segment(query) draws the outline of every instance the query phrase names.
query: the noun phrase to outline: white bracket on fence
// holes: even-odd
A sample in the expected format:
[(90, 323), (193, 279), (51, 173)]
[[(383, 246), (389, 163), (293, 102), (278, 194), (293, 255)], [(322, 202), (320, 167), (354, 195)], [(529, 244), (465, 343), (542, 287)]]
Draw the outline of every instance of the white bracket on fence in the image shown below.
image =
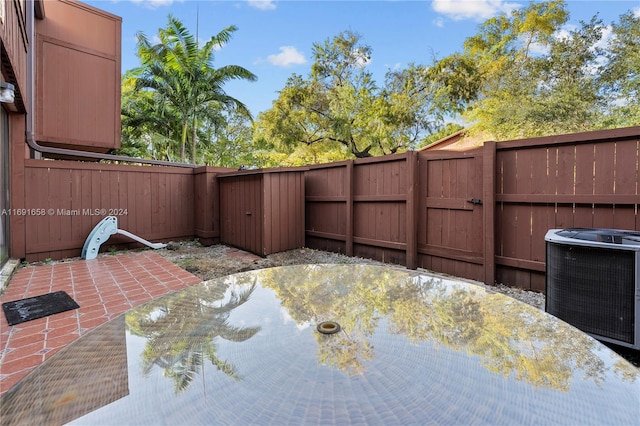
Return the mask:
[(164, 248), (167, 244), (159, 243), (152, 243), (144, 239), (126, 231), (117, 228), (117, 217), (113, 216), (107, 216), (98, 223), (92, 230), (87, 238), (83, 247), (81, 255), (83, 259), (96, 259), (100, 246), (109, 239), (111, 235), (120, 234), (125, 236), (154, 249)]

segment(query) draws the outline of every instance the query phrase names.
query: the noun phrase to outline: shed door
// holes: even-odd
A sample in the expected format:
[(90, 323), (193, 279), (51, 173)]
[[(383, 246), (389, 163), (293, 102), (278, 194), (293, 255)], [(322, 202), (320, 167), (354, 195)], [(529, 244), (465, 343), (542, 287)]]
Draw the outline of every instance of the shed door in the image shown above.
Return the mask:
[(250, 175), (248, 176), (234, 176), (221, 179), (220, 186), (221, 228), (221, 242), (258, 254), (263, 255), (262, 220), (263, 215), (262, 208), (262, 175)]

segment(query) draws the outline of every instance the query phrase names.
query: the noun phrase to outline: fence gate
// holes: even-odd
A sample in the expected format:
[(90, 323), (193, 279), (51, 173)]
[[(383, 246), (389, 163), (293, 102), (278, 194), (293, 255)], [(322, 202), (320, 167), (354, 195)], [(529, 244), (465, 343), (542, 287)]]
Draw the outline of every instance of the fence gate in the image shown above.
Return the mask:
[(479, 149), (463, 152), (449, 152), (435, 151), (419, 153), (419, 177), (420, 181), (419, 200), (418, 233), (417, 239), (418, 251), (418, 267), (476, 280), (484, 281), (483, 203), (491, 200), (483, 200), (483, 150)]

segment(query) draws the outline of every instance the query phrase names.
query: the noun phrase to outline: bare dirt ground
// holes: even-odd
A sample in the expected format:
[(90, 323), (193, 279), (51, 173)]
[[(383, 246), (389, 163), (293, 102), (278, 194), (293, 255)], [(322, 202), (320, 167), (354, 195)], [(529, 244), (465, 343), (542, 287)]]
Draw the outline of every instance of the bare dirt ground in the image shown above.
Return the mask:
[[(404, 269), (401, 265), (389, 265), (374, 260), (355, 257), (349, 257), (341, 254), (322, 251), (305, 248), (276, 253), (263, 258), (234, 248), (219, 244), (205, 247), (194, 241), (170, 242), (166, 249), (157, 250), (157, 253), (202, 279), (207, 280), (239, 272), (278, 266), (301, 264), (367, 264), (393, 266)], [(503, 293), (532, 305), (540, 309), (544, 309), (544, 294), (512, 288), (500, 285), (490, 287), (476, 281), (466, 280), (494, 291)]]

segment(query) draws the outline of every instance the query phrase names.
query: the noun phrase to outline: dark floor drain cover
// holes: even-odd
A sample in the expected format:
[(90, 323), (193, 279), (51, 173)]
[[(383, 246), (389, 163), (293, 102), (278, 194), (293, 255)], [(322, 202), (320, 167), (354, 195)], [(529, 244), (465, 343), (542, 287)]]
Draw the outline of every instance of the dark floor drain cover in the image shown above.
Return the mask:
[(14, 325), (70, 310), (79, 308), (79, 306), (64, 290), (4, 303), (2, 305), (7, 321), (10, 325)]

